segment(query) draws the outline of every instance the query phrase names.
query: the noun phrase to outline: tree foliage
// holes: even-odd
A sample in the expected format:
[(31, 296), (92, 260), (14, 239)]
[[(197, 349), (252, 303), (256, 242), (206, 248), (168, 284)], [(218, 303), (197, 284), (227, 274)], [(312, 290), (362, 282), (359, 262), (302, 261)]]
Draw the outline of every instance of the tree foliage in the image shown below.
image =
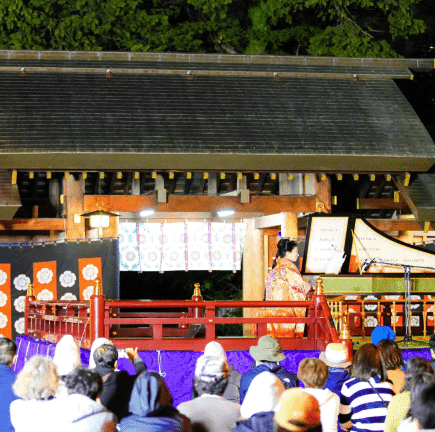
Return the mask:
[(70, 50), (111, 50), (169, 52), (223, 52), (228, 53), (351, 56), (396, 57), (400, 54), (395, 49), (396, 42), (425, 31), (425, 25), (418, 13), (418, 4), (433, 0), (142, 0), (3, 0), (0, 4), (0, 49)]

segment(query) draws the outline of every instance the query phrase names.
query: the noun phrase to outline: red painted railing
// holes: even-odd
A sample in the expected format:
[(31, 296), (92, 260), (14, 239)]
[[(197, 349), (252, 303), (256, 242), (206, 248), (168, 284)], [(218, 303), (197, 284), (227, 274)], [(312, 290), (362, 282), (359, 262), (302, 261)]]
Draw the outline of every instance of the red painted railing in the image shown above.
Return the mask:
[[(208, 342), (218, 339), (226, 350), (245, 350), (254, 345), (259, 337), (267, 334), (267, 323), (303, 323), (307, 325), (306, 338), (280, 338), (282, 349), (314, 350), (323, 350), (328, 343), (339, 341), (323, 291), (322, 281), (318, 278), (317, 291), (310, 301), (203, 301), (196, 288), (193, 300), (185, 301), (126, 301), (122, 300), (106, 301), (103, 295), (99, 294), (92, 296), (90, 301), (54, 301), (38, 302), (30, 293), (26, 300), (25, 330), (28, 335), (55, 342), (66, 334), (71, 334), (84, 347), (89, 347), (95, 338), (104, 337), (112, 340), (117, 348), (136, 347), (140, 350), (186, 350), (201, 351)], [(227, 318), (219, 317), (216, 311), (220, 308), (273, 308), (298, 307), (307, 308), (307, 318), (289, 317), (247, 317)], [(216, 337), (216, 325), (243, 324), (246, 336), (241, 337)], [(192, 325), (204, 325), (205, 336), (197, 338), (186, 338), (187, 333)], [(351, 350), (351, 339), (345, 334), (342, 342)], [(146, 312), (120, 312), (125, 308), (146, 310)], [(153, 309), (175, 309), (177, 312), (152, 312)]]

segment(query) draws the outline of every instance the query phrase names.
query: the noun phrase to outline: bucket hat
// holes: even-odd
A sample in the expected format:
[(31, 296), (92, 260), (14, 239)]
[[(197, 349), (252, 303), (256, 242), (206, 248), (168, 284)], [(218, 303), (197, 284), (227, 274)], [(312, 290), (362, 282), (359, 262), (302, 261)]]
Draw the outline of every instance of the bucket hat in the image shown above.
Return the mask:
[(277, 362), (285, 359), (286, 357), (282, 352), (281, 345), (279, 341), (270, 335), (266, 335), (259, 338), (258, 345), (250, 347), (250, 355), (257, 361), (264, 361)]
[(348, 352), (347, 348), (343, 344), (337, 343), (329, 343), (324, 351), (320, 353), (319, 359), (323, 361), (328, 367), (333, 367), (346, 368), (352, 364), (352, 362), (348, 361)]

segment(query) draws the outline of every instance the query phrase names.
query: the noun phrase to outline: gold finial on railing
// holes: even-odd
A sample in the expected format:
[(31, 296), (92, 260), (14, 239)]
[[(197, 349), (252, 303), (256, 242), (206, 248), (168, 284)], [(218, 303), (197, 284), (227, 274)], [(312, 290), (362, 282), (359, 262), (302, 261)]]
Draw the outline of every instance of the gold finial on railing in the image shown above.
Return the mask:
[(323, 283), (323, 279), (319, 277), (319, 278), (316, 279), (316, 284), (315, 291), (316, 295), (323, 295), (324, 293), (324, 289), (322, 283)]
[(102, 280), (99, 278), (95, 280), (96, 285), (95, 286), (95, 295), (103, 295), (103, 293)]
[(427, 316), (426, 301), (424, 301), (423, 306), (423, 337), (426, 338), (427, 334), (427, 325), (426, 320), (427, 322)]
[(348, 321), (348, 314), (344, 314), (342, 324), (340, 331), (340, 339), (351, 339), (349, 326)]
[(396, 303), (394, 300), (392, 306), (392, 312), (393, 330), (396, 335), (396, 322), (397, 318)]
[(200, 284), (199, 283), (195, 283), (194, 286), (194, 291), (193, 296), (201, 296)]
[(33, 283), (29, 283), (27, 289), (27, 294), (28, 298), (30, 296), (34, 296), (34, 290)]
[(316, 212), (320, 213), (324, 212), (325, 208), (324, 204), (321, 202), (317, 202), (316, 205)]

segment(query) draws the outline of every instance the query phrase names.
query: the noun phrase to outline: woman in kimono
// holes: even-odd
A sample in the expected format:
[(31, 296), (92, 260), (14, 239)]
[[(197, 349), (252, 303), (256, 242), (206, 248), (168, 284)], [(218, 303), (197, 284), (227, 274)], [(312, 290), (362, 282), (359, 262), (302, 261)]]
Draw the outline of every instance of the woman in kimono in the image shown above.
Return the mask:
[[(273, 264), (272, 269), (266, 279), (266, 300), (273, 301), (290, 301), (297, 300), (304, 301), (307, 299), (307, 295), (313, 288), (309, 283), (304, 281), (295, 263), (299, 256), (296, 242), (292, 241), (287, 238), (281, 238), (278, 243), (278, 249)], [(276, 338), (295, 337), (303, 338), (304, 324), (294, 324), (272, 323), (268, 325), (268, 333)], [(298, 317), (305, 318), (306, 308), (286, 308), (278, 307), (263, 310), (262, 315), (264, 317), (276, 316), (277, 317)]]

